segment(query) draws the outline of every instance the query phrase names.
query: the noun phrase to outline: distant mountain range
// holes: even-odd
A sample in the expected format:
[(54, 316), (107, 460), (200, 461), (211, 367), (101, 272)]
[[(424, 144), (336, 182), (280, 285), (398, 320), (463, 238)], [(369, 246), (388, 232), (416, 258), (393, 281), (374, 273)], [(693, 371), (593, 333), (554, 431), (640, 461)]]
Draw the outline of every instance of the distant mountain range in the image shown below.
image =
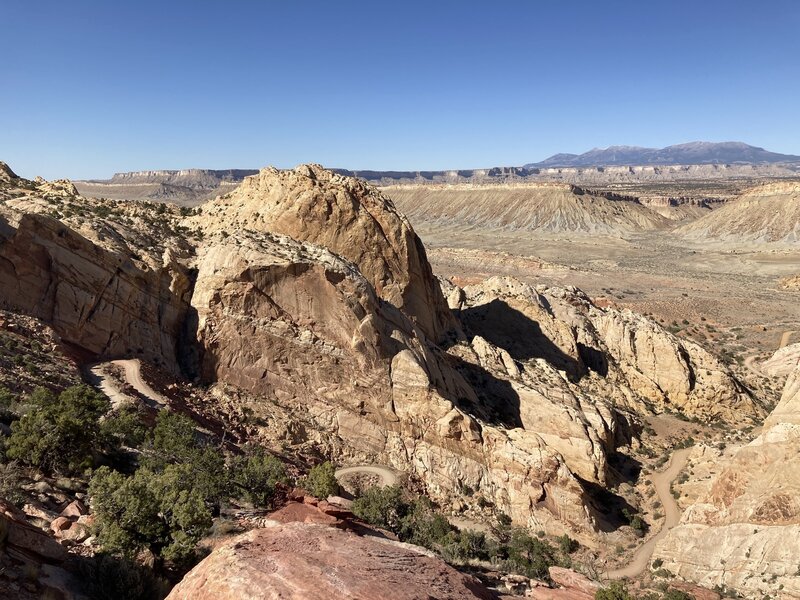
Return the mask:
[(613, 146), (603, 149), (596, 148), (579, 155), (563, 153), (554, 155), (540, 162), (525, 164), (524, 168), (577, 167), (665, 165), (736, 164), (764, 164), (800, 162), (800, 156), (776, 153), (740, 142), (691, 142), (658, 149), (632, 146)]
[[(334, 169), (338, 174), (359, 177), (379, 186), (413, 184), (445, 184), (464, 183), (483, 184), (528, 181), (557, 181), (581, 185), (599, 185), (624, 182), (659, 182), (734, 178), (797, 177), (800, 172), (800, 156), (775, 153), (739, 142), (712, 143), (694, 142), (660, 149), (625, 146), (615, 146), (604, 149), (595, 149), (580, 155), (558, 154), (538, 163), (532, 163), (519, 167), (499, 167), (480, 169), (429, 171), (383, 171)], [(232, 190), (247, 176), (257, 173), (256, 169), (184, 169), (180, 170), (156, 170), (117, 173), (109, 180), (74, 181), (76, 187), (83, 195), (118, 199), (167, 201), (183, 204), (194, 205)], [(547, 170), (555, 167), (565, 167), (557, 171)], [(648, 166), (661, 166), (650, 170)]]

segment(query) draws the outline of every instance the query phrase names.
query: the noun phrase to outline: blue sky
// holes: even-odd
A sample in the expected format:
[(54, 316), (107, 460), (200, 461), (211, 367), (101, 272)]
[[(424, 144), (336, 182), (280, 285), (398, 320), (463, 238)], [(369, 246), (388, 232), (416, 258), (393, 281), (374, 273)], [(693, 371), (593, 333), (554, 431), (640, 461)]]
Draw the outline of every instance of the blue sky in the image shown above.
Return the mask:
[(514, 2), (246, 2), (162, 1), (115, 2), (3, 0), (2, 13), (0, 99), (0, 158), (24, 176), (104, 178), (116, 171), (162, 168), (288, 167), (304, 161), (355, 169), (442, 169), (524, 164), (560, 152), (575, 152), (618, 144), (661, 146), (695, 140), (748, 142), (774, 151), (800, 154), (800, 4), (797, 0)]

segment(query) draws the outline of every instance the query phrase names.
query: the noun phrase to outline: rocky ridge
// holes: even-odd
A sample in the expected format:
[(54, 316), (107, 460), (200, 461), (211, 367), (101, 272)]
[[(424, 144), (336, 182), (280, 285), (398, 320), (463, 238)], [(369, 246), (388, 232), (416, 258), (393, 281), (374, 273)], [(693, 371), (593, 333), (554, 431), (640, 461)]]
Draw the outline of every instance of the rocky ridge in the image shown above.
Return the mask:
[(515, 373), (527, 368), (529, 375), (541, 376), (543, 364), (567, 374), (560, 386), (553, 380), (538, 386), (552, 394), (566, 382), (579, 388), (589, 397), (603, 397), (638, 412), (674, 410), (705, 421), (726, 420), (735, 422), (742, 418), (756, 422), (763, 414), (763, 410), (753, 397), (722, 363), (697, 344), (674, 336), (652, 321), (630, 311), (598, 307), (577, 288), (534, 287), (509, 277), (493, 277), (480, 284), (468, 286), (462, 291), (453, 288), (449, 294), (465, 328), (471, 335), (488, 337), (495, 346), (507, 352)]
[(634, 198), (598, 193), (565, 183), (540, 183), (500, 186), (453, 185), (432, 187), (412, 186), (398, 186), (384, 189), (403, 212), (416, 222), (439, 226), (458, 225), (462, 226), (551, 233), (569, 232), (586, 234), (619, 235), (625, 232), (654, 230), (665, 226), (670, 222), (654, 211), (642, 205)]
[(400, 600), (433, 597), (444, 600), (479, 599), (488, 600), (498, 597), (475, 579), (458, 571), (417, 548), (376, 537), (364, 537), (323, 525), (267, 522), (267, 527), (242, 534), (216, 550), (189, 573), (169, 594), (168, 600), (283, 599), (309, 600), (324, 599)]
[(197, 216), (188, 218), (189, 224), (198, 226), (207, 232), (249, 230), (284, 234), (302, 242), (310, 242), (329, 249), (354, 263), (372, 285), (381, 298), (393, 304), (414, 319), (430, 339), (437, 341), (455, 324), (445, 306), (425, 253), (424, 247), (407, 220), (383, 194), (359, 180), (338, 175), (317, 165), (304, 165), (292, 171), (281, 171), (271, 168), (249, 177), (234, 191), (204, 205)]

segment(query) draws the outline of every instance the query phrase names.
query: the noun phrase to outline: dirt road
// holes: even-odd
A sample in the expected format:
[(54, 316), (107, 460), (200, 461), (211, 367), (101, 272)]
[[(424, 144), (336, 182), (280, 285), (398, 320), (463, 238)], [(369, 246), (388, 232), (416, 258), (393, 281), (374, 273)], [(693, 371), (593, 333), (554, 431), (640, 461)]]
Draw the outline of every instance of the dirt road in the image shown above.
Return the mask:
[(141, 375), (141, 362), (137, 359), (125, 359), (90, 365), (85, 371), (87, 380), (110, 398), (113, 408), (131, 402), (132, 398), (118, 387), (113, 379), (104, 373), (104, 366), (111, 364), (123, 368), (125, 382), (145, 398), (145, 402), (153, 408), (160, 409), (167, 405), (167, 399), (150, 387), (143, 379)]
[(692, 449), (686, 448), (673, 452), (669, 466), (663, 471), (652, 474), (651, 479), (664, 509), (665, 519), (663, 526), (657, 533), (646, 541), (636, 550), (630, 563), (626, 566), (606, 573), (607, 579), (617, 579), (636, 576), (643, 572), (647, 567), (657, 542), (665, 536), (680, 520), (681, 511), (671, 494), (670, 486), (685, 466)]
[(779, 345), (778, 349), (782, 348), (789, 344), (790, 339), (793, 334), (798, 333), (795, 331), (785, 331), (782, 335)]
[(399, 480), (397, 472), (387, 467), (376, 465), (365, 465), (363, 466), (355, 466), (347, 467), (336, 470), (335, 475), (337, 480), (348, 475), (357, 474), (361, 473), (379, 476), (379, 486), (389, 486), (396, 485)]

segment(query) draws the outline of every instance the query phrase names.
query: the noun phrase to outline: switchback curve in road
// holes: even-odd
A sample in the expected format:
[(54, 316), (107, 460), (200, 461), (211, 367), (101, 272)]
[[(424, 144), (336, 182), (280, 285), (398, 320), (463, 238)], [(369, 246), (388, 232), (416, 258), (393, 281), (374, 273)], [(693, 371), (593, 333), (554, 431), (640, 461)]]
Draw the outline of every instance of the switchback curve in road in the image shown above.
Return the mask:
[(656, 545), (680, 520), (681, 511), (671, 493), (671, 485), (686, 465), (692, 448), (683, 448), (673, 452), (669, 466), (663, 471), (653, 473), (651, 479), (664, 509), (665, 520), (660, 530), (641, 545), (634, 554), (630, 562), (626, 566), (607, 572), (606, 577), (610, 579), (617, 579), (635, 577), (646, 570)]
[(362, 466), (355, 466), (340, 468), (335, 471), (335, 476), (337, 480), (348, 475), (362, 473), (371, 475), (375, 475), (379, 477), (379, 485), (385, 487), (395, 485), (399, 482), (399, 478), (397, 472), (390, 468), (378, 465), (364, 465)]
[(125, 382), (145, 398), (146, 402), (151, 406), (158, 409), (162, 408), (168, 404), (168, 400), (162, 395), (157, 392), (144, 381), (141, 375), (141, 362), (137, 359), (122, 359), (103, 363), (98, 363), (87, 367), (86, 372), (89, 383), (96, 387), (109, 397), (114, 407), (127, 403), (131, 398), (117, 387), (109, 377), (103, 373), (103, 366), (110, 364), (123, 368)]

